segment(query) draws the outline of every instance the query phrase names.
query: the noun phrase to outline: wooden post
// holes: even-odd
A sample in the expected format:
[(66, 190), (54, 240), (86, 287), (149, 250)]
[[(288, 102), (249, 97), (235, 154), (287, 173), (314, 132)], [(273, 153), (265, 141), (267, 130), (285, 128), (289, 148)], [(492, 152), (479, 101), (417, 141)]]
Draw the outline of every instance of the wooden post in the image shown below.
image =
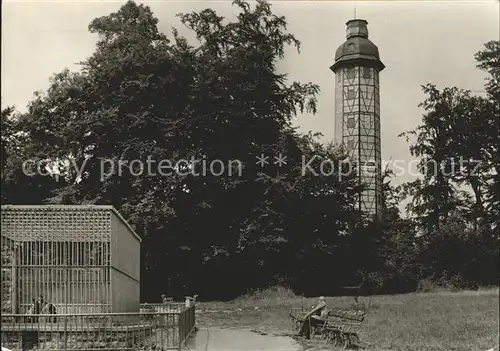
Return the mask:
[[(65, 287), (64, 292), (65, 290), (64, 296), (65, 312), (66, 316), (68, 314), (68, 310), (69, 296), (70, 286), (69, 281), (70, 283), (71, 279), (69, 276), (69, 268), (66, 268), (65, 273), (65, 282), (63, 283)], [(66, 330), (67, 316), (65, 319), (65, 333), (66, 335)], [(66, 341), (65, 343), (65, 351), (66, 349)]]
[[(64, 351), (67, 351), (68, 333), (67, 335), (67, 320), (68, 316), (67, 315), (67, 311), (66, 314), (64, 318)], [(67, 307), (67, 304), (66, 305)]]
[(17, 261), (16, 257), (17, 255), (17, 251), (14, 243), (14, 245), (12, 249), (12, 259), (11, 286), (11, 309), (13, 314), (18, 314), (19, 309), (18, 308), (17, 294), (18, 290), (17, 286), (18, 284), (16, 263)]
[(184, 312), (180, 311), (178, 317), (178, 323), (179, 333), (178, 331), (179, 337), (179, 342), (178, 349), (180, 350), (182, 349), (182, 345), (183, 341), (182, 339), (183, 319), (183, 313)]

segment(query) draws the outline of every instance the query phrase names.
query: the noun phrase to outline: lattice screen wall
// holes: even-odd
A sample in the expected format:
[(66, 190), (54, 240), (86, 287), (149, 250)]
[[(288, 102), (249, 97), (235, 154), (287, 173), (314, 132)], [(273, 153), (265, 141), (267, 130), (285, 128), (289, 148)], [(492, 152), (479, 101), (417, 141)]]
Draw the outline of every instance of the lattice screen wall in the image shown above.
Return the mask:
[[(139, 280), (140, 239), (112, 206), (2, 206), (1, 217), (2, 253), (2, 313), (26, 313), (33, 300), (43, 296), (44, 300), (54, 304), (59, 313), (121, 312), (139, 310)], [(120, 266), (121, 261), (137, 269), (131, 274), (129, 269)], [(112, 291), (122, 291), (126, 299), (117, 299)], [(120, 279), (112, 278), (125, 270), (128, 274)], [(117, 245), (121, 242), (126, 242), (128, 246), (126, 250)], [(127, 255), (127, 260), (119, 259), (124, 251)]]

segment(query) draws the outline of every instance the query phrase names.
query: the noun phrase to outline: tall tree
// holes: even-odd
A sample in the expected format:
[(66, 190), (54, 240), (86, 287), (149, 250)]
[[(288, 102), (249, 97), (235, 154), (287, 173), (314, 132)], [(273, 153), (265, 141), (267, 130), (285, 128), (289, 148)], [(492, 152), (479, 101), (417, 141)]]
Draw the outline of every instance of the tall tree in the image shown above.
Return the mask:
[(485, 164), (492, 170), (486, 174), (487, 189), (484, 195), (484, 201), (488, 213), (489, 222), (493, 225), (500, 231), (500, 130), (500, 41), (490, 41), (484, 45), (484, 49), (478, 52), (475, 57), (478, 63), (478, 68), (488, 73), (487, 82), (485, 86), (487, 94), (483, 115), (488, 117), (483, 119), (482, 127), (483, 129), (483, 152), (485, 156)]
[(38, 204), (43, 202), (54, 195), (54, 191), (64, 185), (64, 180), (50, 175), (50, 162), (44, 159), (39, 158), (33, 148), (32, 140), (23, 131), (25, 116), (15, 112), (14, 107), (7, 107), (1, 111), (1, 203), (4, 204)]
[(408, 207), (408, 210), (419, 218), (424, 228), (428, 231), (436, 229), (442, 220), (446, 219), (451, 212), (461, 209), (464, 199), (450, 179), (448, 169), (450, 165), (450, 159), (449, 150), (454, 131), (450, 130), (450, 118), (454, 117), (452, 110), (456, 104), (456, 96), (457, 90), (445, 88), (442, 93), (432, 85), (427, 85), (422, 88), (428, 96), (420, 105), (425, 111), (422, 120), (422, 124), (412, 131), (400, 134), (409, 140), (409, 136), (417, 137), (415, 143), (410, 146), (411, 155), (420, 158), (418, 168), (423, 177), (402, 186), (407, 195), (414, 197)]
[[(401, 135), (407, 137), (411, 135), (416, 137), (415, 143), (410, 146), (411, 154), (420, 158), (419, 168), (423, 177), (404, 187), (414, 200), (409, 209), (426, 223), (427, 230), (435, 230), (443, 219), (446, 219), (451, 212), (458, 211), (477, 227), (498, 221), (498, 189), (500, 184), (498, 176), (500, 121), (498, 97), (498, 42), (490, 42), (485, 45), (485, 50), (477, 53), (478, 66), (490, 74), (486, 86), (488, 97), (475, 96), (469, 91), (452, 88), (446, 88), (441, 91), (431, 84), (422, 87), (428, 97), (421, 105), (425, 111), (421, 125), (414, 130)], [(464, 187), (471, 192), (463, 192)]]

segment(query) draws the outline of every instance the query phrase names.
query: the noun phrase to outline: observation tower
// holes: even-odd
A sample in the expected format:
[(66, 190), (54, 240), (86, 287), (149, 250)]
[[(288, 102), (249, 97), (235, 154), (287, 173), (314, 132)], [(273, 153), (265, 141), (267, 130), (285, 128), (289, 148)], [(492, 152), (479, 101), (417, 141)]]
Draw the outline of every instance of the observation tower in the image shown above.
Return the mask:
[(356, 169), (360, 183), (365, 185), (365, 189), (360, 193), (357, 200), (359, 209), (364, 216), (371, 219), (380, 218), (382, 206), (381, 144), (380, 133), (379, 74), (385, 67), (380, 58), (377, 46), (368, 39), (367, 20), (354, 19), (347, 22), (347, 40), (335, 52), (335, 62), (330, 68), (335, 74), (335, 142), (344, 146), (352, 166)]

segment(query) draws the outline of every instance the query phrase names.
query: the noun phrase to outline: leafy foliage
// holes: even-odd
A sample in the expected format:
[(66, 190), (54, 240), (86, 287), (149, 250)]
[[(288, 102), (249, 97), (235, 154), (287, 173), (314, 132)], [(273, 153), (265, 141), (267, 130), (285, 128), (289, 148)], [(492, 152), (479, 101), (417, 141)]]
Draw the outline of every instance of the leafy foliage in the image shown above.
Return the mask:
[(421, 125), (412, 131), (401, 134), (406, 137), (413, 136), (417, 139), (410, 147), (412, 155), (420, 158), (419, 169), (424, 177), (404, 186), (407, 193), (414, 197), (408, 209), (419, 218), (422, 225), (428, 230), (436, 229), (440, 222), (447, 218), (452, 211), (459, 213), (477, 226), (498, 223), (498, 194), (499, 182), (498, 175), (500, 170), (498, 166), (500, 137), (500, 119), (498, 93), (498, 59), (495, 55), (498, 51), (498, 42), (490, 42), (485, 45), (485, 50), (477, 53), (478, 66), (491, 75), (486, 85), (487, 97), (473, 96), (470, 91), (460, 90), (454, 87), (440, 91), (433, 85), (427, 85), (422, 88), (428, 97), (421, 105), (425, 111)]
[(460, 281), (461, 287), (482, 284), (498, 284), (498, 249), (500, 242), (499, 162), (500, 128), (499, 79), (500, 63), (498, 58), (499, 42), (492, 41), (485, 44), (484, 50), (476, 54), (479, 68), (489, 73), (485, 87), (487, 93), (486, 97), (473, 95), (468, 91), (453, 87), (440, 90), (429, 84), (422, 88), (428, 97), (421, 105), (425, 111), (421, 125), (401, 136), (416, 138), (410, 148), (412, 155), (420, 158), (419, 169), (423, 177), (402, 186), (404, 196), (414, 197), (407, 209), (420, 229), (419, 259), (414, 262), (420, 266), (424, 278), (442, 281)]
[[(343, 156), (331, 146), (322, 146), (313, 135), (301, 136), (291, 127), (291, 119), (300, 111), (316, 112), (316, 97), (319, 89), (315, 84), (287, 83), (286, 75), (275, 73), (276, 61), (284, 57), (284, 46), (301, 44), (294, 36), (286, 31), (286, 19), (272, 14), (269, 3), (259, 2), (252, 8), (242, 1), (234, 1), (238, 13), (235, 22), (228, 21), (211, 10), (179, 15), (181, 22), (196, 34), (200, 44), (193, 46), (174, 29), (171, 41), (157, 30), (157, 20), (147, 6), (127, 2), (118, 12), (93, 20), (88, 29), (99, 36), (96, 52), (82, 66), (80, 74), (63, 71), (53, 77), (49, 89), (30, 103), (24, 129), (38, 155), (59, 166), (61, 175), (67, 182), (50, 201), (69, 204), (74, 203), (112, 204), (123, 213), (143, 237), (143, 293), (153, 298), (162, 290), (180, 294), (194, 290), (217, 294), (236, 294), (247, 289), (285, 281), (298, 284), (311, 267), (325, 266), (321, 257), (331, 257), (339, 236), (357, 218), (353, 207), (356, 188), (353, 177), (331, 177), (302, 176), (301, 160), (319, 152), (324, 159), (340, 160)], [(157, 174), (160, 160), (199, 160), (188, 164), (190, 172), (173, 167), (168, 175)], [(212, 160), (220, 160), (228, 168), (222, 175), (202, 174)], [(129, 166), (133, 160), (151, 160), (152, 168), (145, 171)], [(263, 168), (256, 164), (256, 157), (262, 153), (271, 157), (271, 163)], [(274, 164), (272, 157), (279, 153), (287, 156), (287, 164), (280, 168)], [(318, 248), (324, 253), (320, 258), (310, 253)], [(295, 266), (289, 264), (291, 257), (297, 258)], [(158, 284), (159, 275), (169, 277)], [(225, 287), (227, 281), (232, 281), (232, 287)]]
[[(499, 43), (489, 43), (477, 57), (480, 66), (494, 77), (487, 84), (488, 98), (480, 98), (452, 87), (441, 91), (427, 84), (422, 125), (407, 135), (418, 138), (409, 150), (420, 159), (421, 179), (401, 187), (391, 186), (391, 171), (386, 169), (384, 221), (362, 225), (354, 200), (360, 189), (354, 174), (346, 175), (343, 150), (318, 141), (317, 135), (303, 135), (291, 126), (292, 118), (304, 111), (315, 113), (319, 87), (311, 83), (288, 82), (286, 74), (276, 74), (276, 62), (284, 57), (286, 46), (300, 47), (300, 43), (288, 30), (285, 18), (274, 15), (269, 4), (259, 0), (253, 7), (239, 0), (233, 3), (238, 13), (233, 21), (220, 17), (213, 9), (179, 15), (180, 22), (194, 33), (199, 42), (192, 44), (174, 29), (170, 38), (158, 31), (158, 22), (149, 7), (129, 1), (116, 12), (93, 20), (88, 29), (99, 37), (95, 52), (83, 63), (80, 73), (63, 70), (52, 77), (49, 88), (31, 101), (26, 114), (16, 116), (12, 107), (2, 111), (2, 203), (111, 204), (117, 208), (143, 238), (141, 284), (143, 300), (153, 301), (163, 292), (175, 297), (198, 292), (206, 298), (229, 298), (251, 289), (262, 289), (275, 284), (291, 286), (295, 291), (309, 294), (330, 293), (342, 286), (361, 283), (370, 291), (405, 291), (415, 289), (420, 278), (448, 279), (458, 274), (477, 283), (493, 281), (489, 272), (476, 279), (475, 273), (496, 262), (494, 223), (498, 223), (498, 120), (498, 63), (493, 54)], [(448, 173), (430, 171), (429, 164), (439, 163), (438, 170), (448, 169), (461, 157), (482, 162), (473, 176), (470, 162)], [(44, 170), (51, 169), (50, 176), (27, 176), (22, 167), (26, 159), (36, 160), (28, 171), (39, 165)], [(476, 263), (469, 269), (443, 250), (448, 244)], [(413, 219), (400, 218), (399, 204), (406, 195), (414, 196), (410, 209)], [(269, 156), (266, 166), (256, 165), (256, 156)], [(286, 164), (277, 165), (273, 156), (286, 155)], [(320, 174), (303, 170), (306, 163)], [(462, 186), (471, 186), (472, 193), (462, 192)], [(416, 227), (426, 229), (423, 237)], [(465, 222), (457, 226), (456, 218)]]

